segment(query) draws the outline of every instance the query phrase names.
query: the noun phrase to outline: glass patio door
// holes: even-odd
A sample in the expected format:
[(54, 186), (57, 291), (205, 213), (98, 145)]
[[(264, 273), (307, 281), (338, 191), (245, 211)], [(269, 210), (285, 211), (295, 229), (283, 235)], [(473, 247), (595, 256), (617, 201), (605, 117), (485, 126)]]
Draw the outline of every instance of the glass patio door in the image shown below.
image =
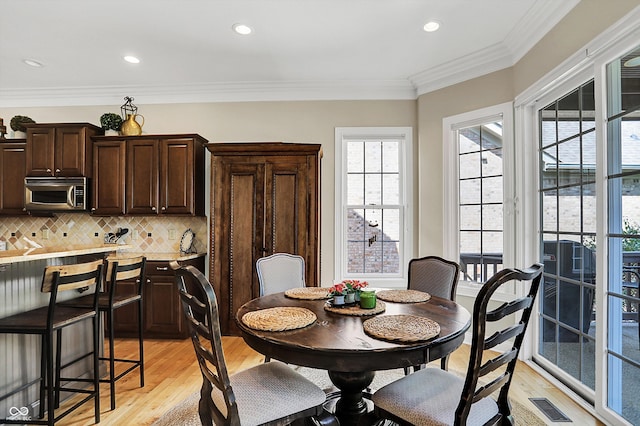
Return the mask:
[[(540, 257), (545, 266), (544, 281), (540, 294), (538, 356), (554, 367), (549, 369), (562, 381), (593, 403), (598, 395), (604, 395), (604, 406), (633, 424), (640, 424), (640, 405), (636, 402), (640, 387), (640, 321), (638, 288), (640, 281), (640, 47), (607, 64), (604, 85), (606, 106), (601, 114), (597, 109), (594, 80), (588, 81), (538, 111), (539, 145)], [(600, 348), (604, 348), (604, 374), (598, 374)], [(596, 117), (604, 117), (606, 129), (596, 128)], [(597, 207), (602, 207), (603, 218), (596, 218)], [(595, 170), (604, 170), (607, 176), (598, 177)], [(596, 264), (606, 266), (606, 271), (596, 271)], [(596, 132), (607, 135), (597, 142)], [(606, 164), (597, 164), (598, 158), (606, 158)], [(607, 188), (596, 195), (596, 187)], [(596, 234), (602, 229), (603, 235)]]

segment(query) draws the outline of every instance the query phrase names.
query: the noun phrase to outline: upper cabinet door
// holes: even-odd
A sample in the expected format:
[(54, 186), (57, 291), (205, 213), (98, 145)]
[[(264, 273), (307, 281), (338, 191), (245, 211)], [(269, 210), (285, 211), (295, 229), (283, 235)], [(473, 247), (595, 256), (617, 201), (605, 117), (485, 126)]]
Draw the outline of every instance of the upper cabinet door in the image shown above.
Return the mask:
[(91, 155), (87, 156), (87, 144), (86, 127), (80, 126), (75, 127), (64, 127), (56, 128), (55, 147), (54, 176), (91, 176), (87, 171), (86, 165), (91, 163)]
[(123, 215), (125, 212), (125, 141), (101, 141), (93, 143), (93, 158), (94, 162), (93, 167), (94, 171), (92, 200), (93, 200), (91, 212), (97, 215)]
[(0, 215), (23, 215), (28, 214), (24, 208), (24, 179), (26, 175), (25, 160), (25, 142), (13, 142), (9, 143), (0, 143)]
[(28, 176), (54, 176), (55, 166), (55, 127), (29, 127), (27, 134), (26, 157), (26, 168)]
[(194, 166), (195, 161), (194, 152), (194, 140), (189, 138), (177, 138), (175, 139), (165, 139), (161, 141), (160, 196), (161, 214), (175, 214), (196, 215), (195, 175)]
[(126, 210), (127, 214), (133, 214), (154, 215), (159, 213), (160, 207), (158, 189), (158, 157), (159, 143), (157, 139), (133, 139), (127, 141), (127, 176), (126, 180), (127, 206)]

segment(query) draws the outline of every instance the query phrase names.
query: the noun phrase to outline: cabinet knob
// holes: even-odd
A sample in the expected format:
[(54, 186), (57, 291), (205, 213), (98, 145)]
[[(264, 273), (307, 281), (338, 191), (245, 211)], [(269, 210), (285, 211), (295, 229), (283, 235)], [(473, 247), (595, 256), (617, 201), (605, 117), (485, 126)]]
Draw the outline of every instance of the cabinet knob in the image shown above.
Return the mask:
[(61, 171), (58, 167), (55, 171), (56, 174), (59, 174)]
[(96, 208), (94, 207), (92, 208), (91, 209), (92, 212), (96, 210)]
[(151, 209), (152, 211), (156, 211), (157, 210), (155, 206), (154, 205)]
[(47, 168), (46, 171), (48, 173), (52, 173), (52, 170), (49, 168)]
[(156, 267), (156, 270), (161, 271), (168, 271), (168, 267)]
[(162, 206), (164, 207), (161, 207), (161, 210), (164, 211), (166, 210), (166, 207)]

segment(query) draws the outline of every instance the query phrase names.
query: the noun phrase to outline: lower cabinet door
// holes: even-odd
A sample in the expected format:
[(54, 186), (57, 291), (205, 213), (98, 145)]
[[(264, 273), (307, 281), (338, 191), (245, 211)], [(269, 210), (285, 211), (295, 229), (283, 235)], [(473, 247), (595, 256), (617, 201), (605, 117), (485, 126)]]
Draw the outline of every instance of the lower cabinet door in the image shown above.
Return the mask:
[(183, 326), (184, 322), (176, 284), (175, 284), (173, 272), (170, 276), (152, 275), (148, 275), (144, 294), (145, 302), (145, 336), (149, 337), (182, 338), (187, 337)]

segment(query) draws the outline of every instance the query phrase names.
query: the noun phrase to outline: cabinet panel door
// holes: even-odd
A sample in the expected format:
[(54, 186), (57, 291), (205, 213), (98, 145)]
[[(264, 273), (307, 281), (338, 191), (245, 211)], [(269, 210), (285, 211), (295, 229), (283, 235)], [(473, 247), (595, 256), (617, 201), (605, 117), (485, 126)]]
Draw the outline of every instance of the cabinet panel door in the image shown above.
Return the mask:
[(26, 173), (25, 143), (4, 143), (0, 145), (0, 214), (5, 215), (20, 215), (27, 214), (24, 208), (24, 180)]
[(54, 163), (55, 153), (55, 128), (52, 127), (38, 128), (28, 128), (27, 145), (26, 151), (27, 155), (26, 162), (27, 174), (30, 176), (52, 176), (55, 169)]
[(93, 148), (94, 153), (93, 157), (94, 161), (93, 168), (94, 175), (93, 180), (93, 192), (92, 196), (93, 202), (92, 213), (99, 215), (123, 215), (125, 212), (125, 141), (115, 141), (113, 142), (95, 142)]
[(127, 182), (126, 186), (127, 196), (127, 204), (126, 208), (127, 214), (158, 214), (159, 201), (158, 200), (158, 140), (127, 140)]
[(161, 144), (161, 159), (160, 182), (161, 183), (160, 196), (161, 213), (166, 214), (195, 214), (194, 197), (194, 141), (191, 139), (164, 139)]
[(150, 275), (146, 284), (144, 296), (146, 317), (145, 322), (145, 335), (147, 334), (159, 337), (182, 337), (184, 330), (181, 306), (179, 306), (179, 297), (173, 275), (163, 276)]
[(222, 333), (227, 334), (240, 335), (234, 319), (235, 313), (243, 304), (259, 295), (259, 286), (254, 264), (258, 257), (262, 257), (263, 239), (262, 229), (264, 217), (263, 212), (264, 164), (234, 164), (221, 161), (220, 168), (216, 167), (213, 208), (215, 218), (225, 218), (214, 222), (213, 276), (221, 278), (212, 281), (220, 298), (220, 310)]
[(64, 127), (56, 129), (55, 144), (55, 149), (54, 174), (57, 176), (85, 176), (86, 142), (86, 132), (84, 127), (79, 126), (77, 127)]

